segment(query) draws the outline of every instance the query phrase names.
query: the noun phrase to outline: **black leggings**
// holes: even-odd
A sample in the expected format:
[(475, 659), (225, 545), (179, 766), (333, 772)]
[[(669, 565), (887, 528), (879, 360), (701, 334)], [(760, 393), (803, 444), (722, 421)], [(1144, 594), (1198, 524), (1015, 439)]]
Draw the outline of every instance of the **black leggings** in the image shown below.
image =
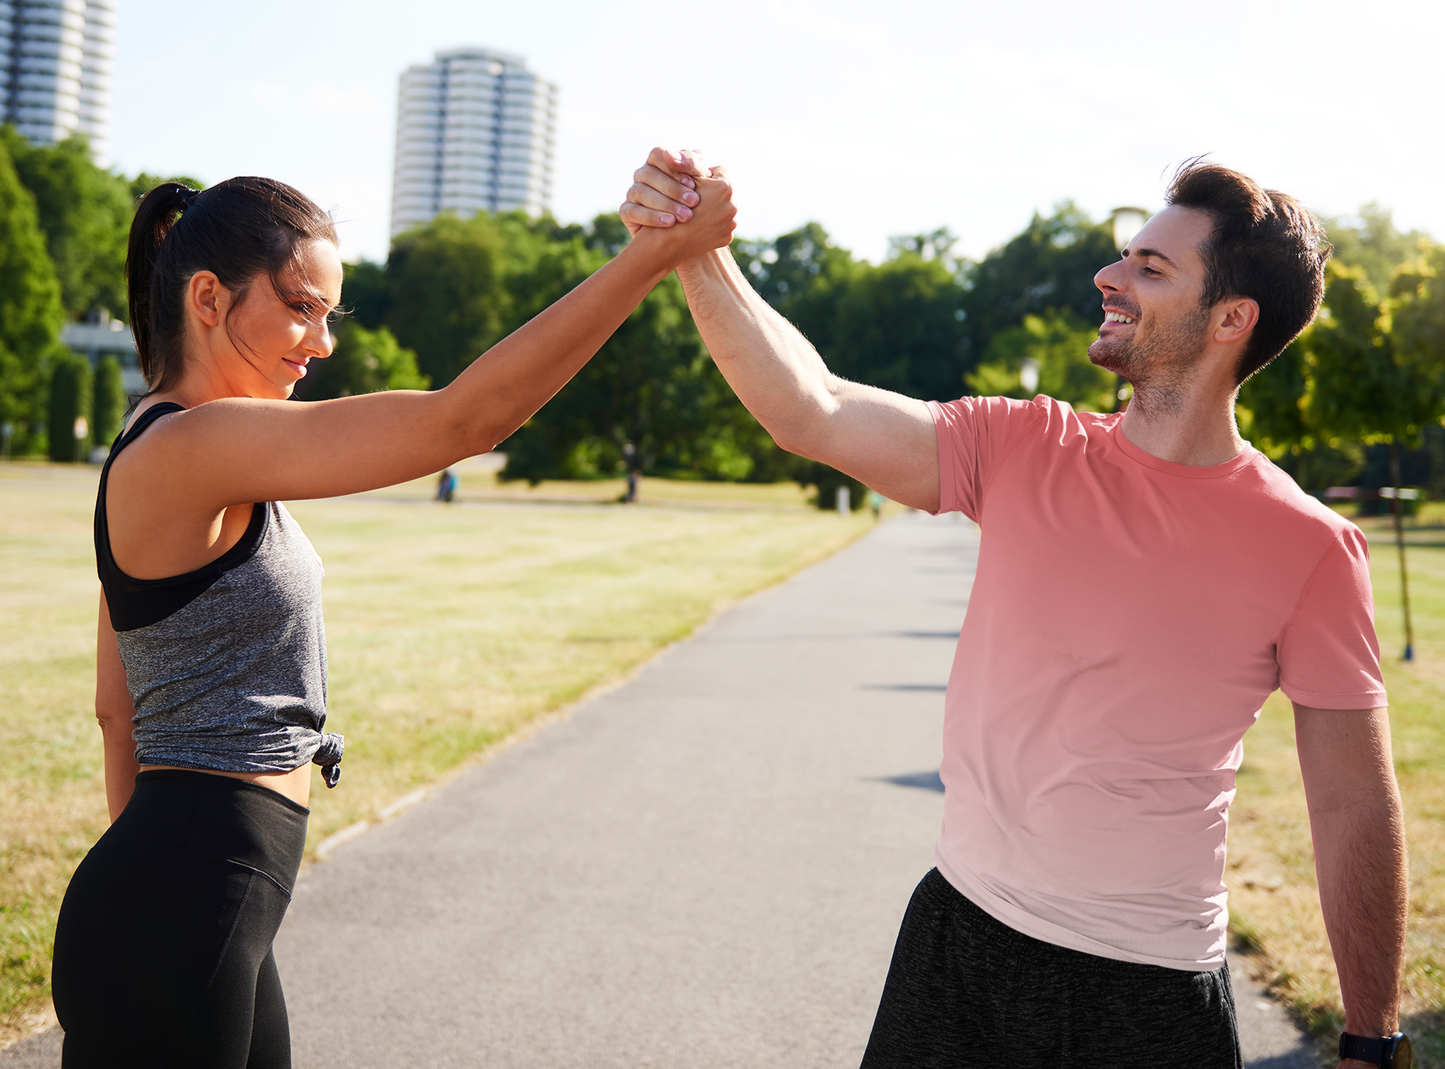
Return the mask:
[(1098, 957), (1036, 940), (1002, 924), (964, 897), (935, 868), (921, 881), (906, 911), (872, 1033), (862, 1063), (863, 1069), (965, 1069), (1006, 1065), (1020, 1069), (1237, 1069), (1241, 1064), (1228, 966), (1209, 972), (1192, 972)]
[(201, 1069), (290, 1069), (290, 1027), (271, 945), (287, 908), (304, 847), (308, 809), (265, 787), (203, 772), (156, 770), (139, 773), (131, 802), (76, 869), (59, 914), (54, 947), (52, 986), (56, 1013), (64, 1031), (63, 1069), (139, 1067)]

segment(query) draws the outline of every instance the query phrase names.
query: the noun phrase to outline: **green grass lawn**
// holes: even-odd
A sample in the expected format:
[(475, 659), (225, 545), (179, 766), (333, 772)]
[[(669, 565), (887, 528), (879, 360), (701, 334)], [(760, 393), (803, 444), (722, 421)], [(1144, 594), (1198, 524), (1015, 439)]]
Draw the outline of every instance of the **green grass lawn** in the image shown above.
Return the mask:
[[(431, 503), (432, 479), (346, 499), (296, 503), (290, 507), (325, 561), (331, 727), (348, 735), (345, 775), (334, 792), (313, 781), (310, 846), (342, 827), (372, 817), (394, 800), (442, 777), (518, 728), (621, 676), (725, 606), (838, 550), (872, 526), (862, 514), (845, 519), (807, 507), (798, 488), (643, 481), (644, 508), (603, 504), (620, 496), (621, 483), (497, 485), (487, 471), (462, 467), (461, 505)], [(95, 619), (98, 589), (90, 537), (97, 471), (87, 467), (0, 463), (0, 676), (4, 682), (0, 745), (0, 1042), (46, 1001), (54, 919), (69, 875), (106, 825), (99, 732), (93, 718)]]
[[(1415, 1035), (1416, 1065), (1432, 1069), (1445, 1068), (1445, 723), (1440, 714), (1445, 705), (1445, 529), (1417, 526), (1408, 532), (1408, 559), (1415, 637), (1415, 661), (1403, 663), (1404, 633), (1401, 611), (1398, 561), (1387, 519), (1360, 521), (1371, 535), (1371, 566), (1385, 679), (1389, 692), (1395, 762), (1405, 807), (1410, 854), (1411, 905), (1404, 989), (1404, 1029)], [(1255, 967), (1328, 1044), (1341, 1028), (1342, 1010), (1334, 968), (1319, 910), (1308, 824), (1296, 755), (1290, 703), (1276, 692), (1245, 741), (1245, 760), (1231, 813), (1229, 855), (1232, 924), (1237, 935), (1261, 948)]]

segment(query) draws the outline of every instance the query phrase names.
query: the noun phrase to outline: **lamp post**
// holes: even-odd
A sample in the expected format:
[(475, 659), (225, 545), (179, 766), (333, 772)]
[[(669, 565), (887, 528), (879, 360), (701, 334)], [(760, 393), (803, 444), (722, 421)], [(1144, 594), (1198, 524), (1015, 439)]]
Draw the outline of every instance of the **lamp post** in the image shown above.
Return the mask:
[[(1149, 214), (1145, 209), (1132, 206), (1121, 206), (1113, 209), (1111, 213), (1114, 243), (1121, 256), (1130, 243), (1147, 221)], [(1121, 376), (1116, 376), (1116, 385), (1114, 411), (1119, 412), (1125, 405), (1129, 390), (1126, 380)]]
[(1038, 388), (1040, 371), (1040, 362), (1032, 357), (1026, 357), (1021, 360), (1020, 371), (1020, 380), (1023, 391), (1027, 398), (1034, 396)]
[(1148, 219), (1149, 213), (1143, 208), (1128, 206), (1114, 208), (1111, 213), (1114, 241), (1117, 249), (1121, 254)]

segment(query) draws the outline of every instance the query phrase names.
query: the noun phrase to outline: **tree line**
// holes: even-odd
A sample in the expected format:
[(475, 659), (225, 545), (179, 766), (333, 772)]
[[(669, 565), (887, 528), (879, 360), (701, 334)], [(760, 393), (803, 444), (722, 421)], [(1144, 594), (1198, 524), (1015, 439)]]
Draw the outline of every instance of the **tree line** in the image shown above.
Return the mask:
[(128, 179), (94, 165), (85, 139), (78, 135), (52, 146), (32, 146), (10, 126), (0, 126), (0, 431), (6, 453), (48, 455), (57, 460), (84, 460), (92, 443), (108, 445), (119, 431), (127, 405), (120, 366), (113, 356), (102, 359), (96, 367), (61, 344), (61, 332), (66, 323), (122, 317), (127, 302), (124, 269), (127, 237), (137, 198), (165, 178), (143, 173)]
[[(732, 251), (763, 297), (801, 329), (839, 375), (921, 398), (949, 399), (969, 392), (1023, 396), (1023, 367), (1032, 363), (1040, 391), (1092, 411), (1117, 407), (1116, 381), (1086, 358), (1101, 314), (1094, 273), (1117, 258), (1110, 227), (1066, 201), (976, 262), (955, 255), (956, 237), (946, 229), (894, 238), (882, 264), (854, 257), (815, 222), (770, 240), (738, 241)], [(1354, 221), (1326, 220), (1334, 249), (1324, 310), (1315, 325), (1240, 393), (1241, 429), (1311, 491), (1331, 485), (1426, 485), (1445, 495), (1445, 283), (1445, 251), (1421, 233), (1398, 231), (1387, 211), (1368, 205)], [(58, 341), (64, 323), (123, 314), (125, 241), (136, 200), (163, 178), (115, 175), (94, 165), (81, 137), (49, 147), (31, 147), (10, 127), (0, 127), (0, 422), (11, 427), (10, 451), (80, 459), (89, 443), (108, 444), (126, 407), (113, 360), (93, 369)], [(445, 214), (396, 238), (385, 261), (346, 264), (335, 355), (312, 365), (296, 396), (307, 401), (385, 389), (442, 387), (477, 355), (569, 291), (619, 251), (628, 236), (615, 213), (568, 225), (516, 212), (463, 218)], [(503, 445), (508, 479), (610, 477), (630, 469), (680, 478), (801, 482), (828, 504), (845, 476), (779, 450), (728, 389), (699, 338), (675, 276), (657, 287), (572, 383)], [(72, 413), (87, 417), (89, 440), (71, 438)]]
[[(1064, 323), (1071, 342), (1090, 334), (1100, 312), (1093, 274), (1116, 257), (1110, 229), (1066, 202), (976, 264), (954, 256), (955, 236), (946, 230), (895, 238), (884, 263), (873, 265), (835, 244), (816, 222), (770, 241), (739, 241), (732, 251), (763, 297), (798, 326), (840, 375), (923, 398), (953, 398), (967, 392), (971, 373), (1006, 382), (1008, 368), (1041, 322), (1048, 333)], [(831, 504), (837, 485), (851, 485), (853, 502), (861, 508), (865, 488), (827, 467), (780, 451), (734, 396), (707, 355), (674, 276), (660, 284), (575, 380), (506, 443), (503, 479), (607, 478), (634, 467), (647, 473), (683, 478), (797, 482), (817, 488), (819, 504)], [(416, 373), (436, 386), (450, 381), (474, 356), (553, 302), (620, 250), (628, 235), (615, 214), (600, 215), (587, 225), (564, 225), (515, 213), (462, 218), (444, 215), (397, 238), (385, 263), (347, 264), (342, 297), (351, 319), (338, 335), (338, 353), (347, 332), (393, 351), (414, 354)], [(1112, 380), (1087, 363), (1087, 340), (1062, 376), (1095, 384), (1089, 395), (1112, 396)], [(355, 374), (334, 357), (301, 387), (305, 397), (331, 396), (341, 378)], [(1053, 385), (1051, 364), (1043, 386)]]

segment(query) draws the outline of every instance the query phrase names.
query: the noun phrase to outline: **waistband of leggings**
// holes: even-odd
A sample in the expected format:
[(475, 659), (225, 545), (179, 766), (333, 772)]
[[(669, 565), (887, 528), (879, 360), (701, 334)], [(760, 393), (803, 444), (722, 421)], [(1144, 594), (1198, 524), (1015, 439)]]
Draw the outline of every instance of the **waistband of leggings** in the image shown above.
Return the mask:
[(262, 873), (290, 894), (305, 849), (308, 809), (271, 789), (250, 782), (199, 771), (162, 769), (139, 772), (132, 798), (105, 838), (112, 849), (164, 849), (230, 862)]

